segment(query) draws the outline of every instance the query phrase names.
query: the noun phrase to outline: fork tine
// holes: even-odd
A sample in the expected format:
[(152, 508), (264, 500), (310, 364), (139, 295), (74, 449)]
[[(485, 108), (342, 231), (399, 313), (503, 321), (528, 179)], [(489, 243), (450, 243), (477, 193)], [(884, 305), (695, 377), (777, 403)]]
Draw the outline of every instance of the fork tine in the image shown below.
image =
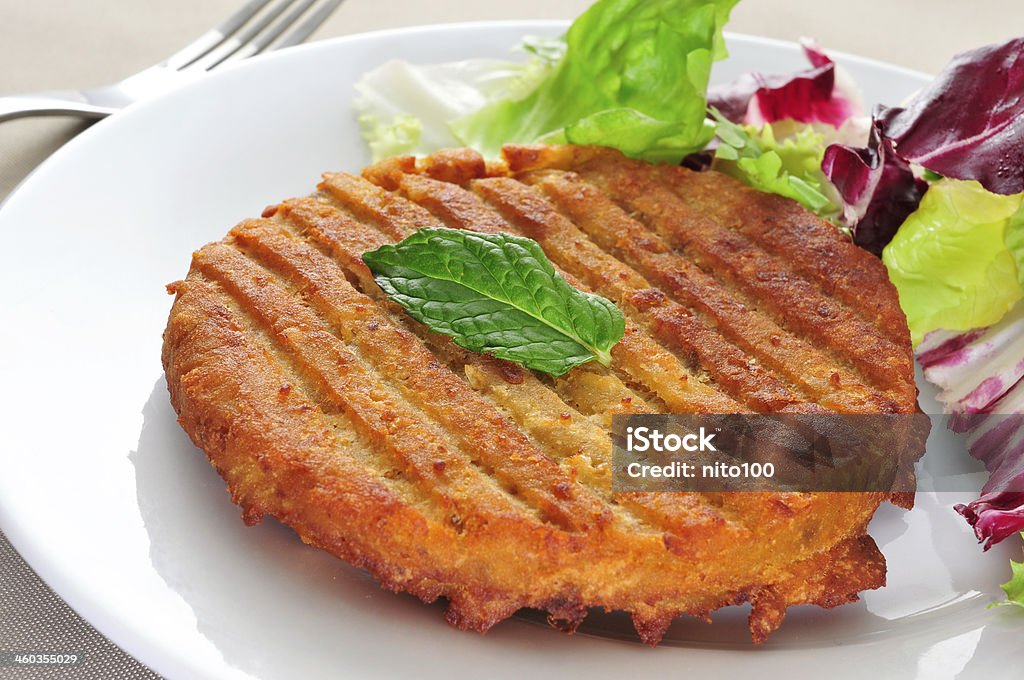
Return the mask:
[(300, 0), (291, 10), (269, 28), (254, 37), (220, 62), (219, 64), (244, 59), (267, 50), (271, 51), (303, 42), (306, 38), (330, 16), (343, 0), (329, 0), (314, 11), (282, 39), (279, 43), (272, 47), (269, 46), (304, 14), (319, 0)]
[(282, 38), (273, 49), (278, 49), (285, 47), (296, 45), (303, 42), (311, 34), (342, 4), (343, 0), (329, 0), (318, 8), (307, 18)]
[[(288, 7), (294, 5), (296, 0), (280, 0), (263, 13), (254, 21), (246, 23), (236, 34), (229, 37), (216, 47), (188, 66), (189, 69), (197, 69), (208, 70), (215, 67), (244, 47), (248, 46), (263, 30), (280, 16)], [(247, 48), (245, 56), (250, 56), (253, 52)]]
[(280, 35), (317, 1), (315, 0), (300, 0), (287, 14), (267, 30), (254, 37), (251, 41), (239, 48), (229, 59), (233, 60), (243, 59), (263, 51)]
[(250, 0), (236, 12), (217, 26), (203, 34), (199, 38), (168, 58), (165, 62), (166, 67), (177, 70), (183, 68), (206, 54), (219, 45), (230, 36), (268, 4), (272, 0)]

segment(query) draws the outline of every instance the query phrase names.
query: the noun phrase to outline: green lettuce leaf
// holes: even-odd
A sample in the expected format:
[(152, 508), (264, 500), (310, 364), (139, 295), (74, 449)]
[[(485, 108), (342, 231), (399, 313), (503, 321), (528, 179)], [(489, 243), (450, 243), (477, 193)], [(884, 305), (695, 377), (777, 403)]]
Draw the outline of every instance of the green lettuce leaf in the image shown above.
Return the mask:
[(369, 145), (374, 161), (400, 154), (425, 155), (442, 148), (462, 145), (448, 127), (450, 121), (482, 108), (490, 102), (527, 96), (549, 73), (564, 51), (564, 43), (559, 39), (527, 39), (520, 47), (533, 56), (524, 62), (484, 59), (421, 65), (397, 60), (390, 61), (364, 74), (355, 86), (357, 94), (353, 104), (358, 116), (362, 135)]
[(776, 133), (776, 124), (766, 123), (759, 129), (752, 126), (735, 124), (728, 120), (713, 108), (712, 113), (717, 122), (717, 132), (720, 142), (715, 151), (715, 169), (730, 175), (761, 191), (778, 194), (796, 200), (815, 213), (827, 217), (838, 216), (839, 204), (831, 198), (829, 182), (821, 170), (821, 162), (826, 145), (824, 135), (810, 125), (785, 121), (781, 123), (794, 130), (780, 139)]
[(458, 346), (519, 363), (529, 368), (557, 376), (578, 365), (595, 360), (607, 366), (611, 360), (610, 350), (624, 335), (624, 316), (610, 300), (575, 289), (557, 273), (539, 245), (530, 239), (504, 234), (483, 234), (443, 228), (424, 228), (398, 243), (364, 253), (363, 258), (383, 291), (417, 320), (427, 325), (430, 330), (450, 336)]
[(1017, 263), (1021, 261), (1021, 249), (1024, 194), (1004, 196), (989, 193), (976, 182), (944, 179), (931, 185), (916, 211), (909, 216), (881, 256), (898, 291), (901, 306), (906, 314), (915, 346), (930, 331), (940, 329), (959, 331), (991, 325), (999, 320), (1024, 295)]
[(573, 23), (566, 35), (564, 56), (526, 97), (495, 100), (478, 110), (451, 122), (451, 130), (462, 143), (495, 157), (504, 143), (530, 143), (538, 140), (598, 144), (615, 147), (634, 157), (675, 161), (706, 146), (713, 133), (705, 121), (706, 91), (712, 63), (726, 55), (721, 31), (736, 0), (599, 0)]
[[(1000, 586), (1007, 595), (1007, 600), (991, 604), (990, 607), (1006, 605), (1015, 605), (1020, 607), (1024, 607), (1024, 562), (1016, 562), (1011, 560), (1010, 564), (1012, 573), (1011, 579)], [(1024, 532), (1022, 532), (1020, 537), (1024, 538)]]
[[(551, 144), (565, 143), (610, 146), (608, 139), (615, 139), (614, 146), (628, 156), (641, 157), (649, 161), (678, 162), (680, 158), (680, 144), (688, 144), (689, 127), (677, 121), (659, 121), (632, 109), (610, 109), (587, 117), (557, 132), (543, 137), (538, 141)], [(714, 133), (714, 124), (705, 119), (708, 140)]]
[(393, 156), (415, 153), (420, 146), (423, 129), (423, 123), (420, 119), (408, 114), (402, 113), (395, 114), (390, 120), (381, 120), (378, 116), (367, 112), (359, 117), (362, 134), (370, 149), (373, 160), (376, 161)]
[(1010, 604), (1024, 607), (1024, 563), (1011, 561), (1012, 576), (1011, 580), (1006, 583), (1001, 585), (1001, 587), (1007, 595), (1007, 601), (998, 604)]
[(1005, 240), (1016, 265), (1017, 269), (1018, 282), (1024, 288), (1024, 199), (1021, 206), (1017, 211), (1010, 219), (1007, 227)]

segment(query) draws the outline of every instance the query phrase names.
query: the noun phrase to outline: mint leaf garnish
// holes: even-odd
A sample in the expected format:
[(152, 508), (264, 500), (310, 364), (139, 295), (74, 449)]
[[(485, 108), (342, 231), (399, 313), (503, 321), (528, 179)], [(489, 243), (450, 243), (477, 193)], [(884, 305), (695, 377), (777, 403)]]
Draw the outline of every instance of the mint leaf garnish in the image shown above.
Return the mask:
[(442, 228), (424, 228), (398, 243), (364, 253), (362, 257), (386, 295), (432, 331), (450, 336), (455, 343), (469, 350), (520, 363), (531, 369), (558, 376), (581, 364), (595, 360), (606, 366), (611, 362), (610, 350), (624, 334), (624, 315), (611, 301), (576, 289), (557, 273), (535, 240), (504, 234), (485, 234)]

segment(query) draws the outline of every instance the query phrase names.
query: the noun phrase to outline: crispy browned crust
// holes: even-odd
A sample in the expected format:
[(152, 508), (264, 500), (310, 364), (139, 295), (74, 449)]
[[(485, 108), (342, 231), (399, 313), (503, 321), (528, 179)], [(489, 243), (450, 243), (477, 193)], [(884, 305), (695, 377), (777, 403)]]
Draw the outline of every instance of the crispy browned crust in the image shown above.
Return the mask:
[[(285, 201), (196, 252), (187, 278), (168, 287), (176, 296), (164, 338), (163, 359), (172, 402), (183, 427), (220, 472), (249, 525), (269, 513), (294, 529), (306, 541), (370, 572), (391, 590), (450, 600), (446, 619), (459, 628), (484, 631), (524, 606), (548, 610), (552, 624), (573, 631), (591, 607), (630, 612), (643, 641), (656, 644), (679, 613), (705, 617), (721, 606), (750, 601), (752, 638), (759, 643), (779, 625), (789, 605), (809, 603), (831, 608), (885, 582), (884, 560), (864, 530), (884, 494), (612, 494), (610, 483), (610, 416), (622, 412), (913, 412), (915, 400), (909, 336), (881, 264), (791, 202), (759, 194), (721, 175), (630, 161), (613, 151), (582, 147), (508, 147), (505, 164), (486, 164), (471, 150), (443, 152), (427, 159), (395, 158), (367, 169), (362, 177), (329, 173), (313, 197)], [(627, 331), (608, 370), (587, 365), (553, 381), (504, 362), (469, 353), (411, 321), (385, 301), (359, 255), (427, 225), (489, 231), (505, 231), (533, 237), (574, 284), (616, 300), (627, 314)]]

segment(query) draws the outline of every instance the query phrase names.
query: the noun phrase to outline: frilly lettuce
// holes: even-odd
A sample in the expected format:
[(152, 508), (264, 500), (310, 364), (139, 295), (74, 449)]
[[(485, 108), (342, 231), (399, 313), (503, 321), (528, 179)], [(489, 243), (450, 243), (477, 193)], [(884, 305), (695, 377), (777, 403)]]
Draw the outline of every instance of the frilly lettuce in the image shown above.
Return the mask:
[(901, 306), (906, 314), (915, 346), (929, 332), (937, 329), (966, 330), (990, 325), (998, 321), (1024, 294), (1018, 279), (1018, 271), (1008, 242), (1015, 243), (1024, 224), (1024, 194), (1005, 196), (988, 193), (976, 182), (944, 179), (930, 186), (917, 210), (909, 216), (883, 252), (882, 258), (899, 293)]
[[(831, 187), (821, 168), (822, 155), (825, 147), (823, 134), (811, 126), (795, 124), (791, 121), (764, 124), (760, 129), (747, 125), (738, 125), (727, 120), (714, 108), (712, 112), (717, 122), (719, 143), (715, 150), (715, 169), (735, 177), (759, 190), (782, 195), (797, 201), (822, 216), (834, 216), (838, 214), (838, 206), (831, 196)], [(780, 140), (776, 133), (777, 127), (784, 131)]]
[(802, 46), (811, 68), (791, 74), (746, 73), (730, 83), (711, 87), (708, 92), (711, 114), (718, 126), (718, 140), (713, 167), (735, 177), (760, 190), (788, 197), (844, 228), (854, 225), (843, 209), (845, 196), (832, 184), (834, 180), (823, 168), (823, 153), (828, 144), (861, 146), (867, 142), (870, 119), (864, 117), (859, 93), (851, 80), (813, 40), (803, 39)]
[[(963, 516), (973, 528), (979, 542), (984, 542), (984, 551), (1015, 533), (1019, 532), (1024, 525), (1024, 492), (1004, 491), (987, 491), (983, 490), (979, 498), (967, 504), (958, 504), (954, 509)], [(1008, 461), (1019, 460), (1020, 452), (1019, 444), (1010, 454), (1004, 456)], [(994, 416), (993, 420), (1004, 420)], [(972, 456), (979, 457), (972, 450)], [(1016, 455), (1016, 459), (1011, 458)]]
[(385, 153), (425, 153), (447, 146), (466, 145), (494, 158), (504, 143), (563, 142), (609, 145), (637, 158), (677, 162), (689, 153), (702, 149), (713, 136), (713, 125), (706, 120), (706, 91), (712, 63), (726, 55), (721, 31), (736, 0), (599, 0), (572, 24), (563, 41), (528, 45), (534, 57), (525, 64), (490, 60), (478, 60), (419, 67), (395, 61), (369, 73), (357, 84), (359, 96), (356, 104), (367, 140), (378, 159)]

